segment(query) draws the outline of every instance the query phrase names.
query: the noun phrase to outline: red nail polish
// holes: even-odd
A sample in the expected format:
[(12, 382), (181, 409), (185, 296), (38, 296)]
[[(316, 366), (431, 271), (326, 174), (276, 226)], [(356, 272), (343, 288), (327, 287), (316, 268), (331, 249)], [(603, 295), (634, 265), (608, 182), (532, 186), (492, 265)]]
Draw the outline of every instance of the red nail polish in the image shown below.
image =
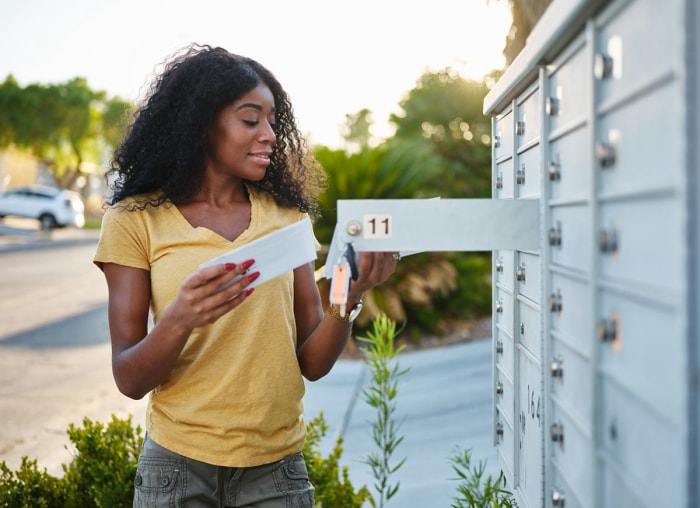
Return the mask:
[(242, 263), (242, 265), (241, 265), (244, 271), (250, 268), (255, 262), (255, 260), (251, 259), (252, 260), (248, 260)]
[(251, 283), (256, 280), (260, 276), (260, 272), (254, 272), (248, 276), (248, 282)]
[(253, 292), (255, 288), (250, 288), (245, 291), (245, 297), (246, 297), (250, 296)]
[(234, 263), (225, 263), (225, 269), (228, 271), (230, 271), (236, 268), (236, 264)]

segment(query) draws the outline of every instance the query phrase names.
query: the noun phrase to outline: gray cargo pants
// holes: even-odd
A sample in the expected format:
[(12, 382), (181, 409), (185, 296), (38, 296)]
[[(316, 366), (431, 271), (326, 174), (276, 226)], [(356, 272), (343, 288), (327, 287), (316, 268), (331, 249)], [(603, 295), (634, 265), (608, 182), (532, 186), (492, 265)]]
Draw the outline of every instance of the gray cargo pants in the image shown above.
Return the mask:
[(309, 479), (307, 468), (302, 453), (297, 453), (271, 464), (247, 468), (240, 468), (216, 466), (184, 457), (160, 446), (146, 435), (134, 480), (135, 493), (133, 507), (138, 508), (202, 507), (231, 508), (253, 507), (258, 508), (314, 508), (314, 491)]

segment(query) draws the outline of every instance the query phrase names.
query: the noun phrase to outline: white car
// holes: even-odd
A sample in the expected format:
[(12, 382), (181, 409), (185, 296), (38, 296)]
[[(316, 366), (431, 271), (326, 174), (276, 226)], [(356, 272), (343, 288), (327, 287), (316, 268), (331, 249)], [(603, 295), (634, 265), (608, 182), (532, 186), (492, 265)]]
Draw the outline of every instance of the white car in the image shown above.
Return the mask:
[(58, 227), (73, 226), (81, 228), (85, 225), (84, 205), (78, 193), (67, 190), (38, 185), (28, 185), (19, 187), (9, 188), (0, 195), (0, 218), (7, 216), (30, 218), (40, 220), (42, 230), (48, 230)]

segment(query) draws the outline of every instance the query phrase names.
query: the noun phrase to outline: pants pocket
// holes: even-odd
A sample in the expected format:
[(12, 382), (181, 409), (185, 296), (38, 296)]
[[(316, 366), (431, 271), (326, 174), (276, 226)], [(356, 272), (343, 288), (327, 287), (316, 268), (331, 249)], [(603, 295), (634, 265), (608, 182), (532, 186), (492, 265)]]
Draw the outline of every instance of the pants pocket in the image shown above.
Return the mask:
[(134, 482), (135, 495), (134, 500), (134, 508), (173, 508), (180, 505), (180, 500), (183, 495), (184, 479), (184, 461), (149, 457), (140, 457)]
[(287, 492), (294, 504), (291, 506), (302, 508), (313, 508), (315, 504), (314, 497), (314, 489), (310, 481), (307, 466), (301, 453), (297, 453), (286, 457), (283, 461), (283, 469), (288, 488)]

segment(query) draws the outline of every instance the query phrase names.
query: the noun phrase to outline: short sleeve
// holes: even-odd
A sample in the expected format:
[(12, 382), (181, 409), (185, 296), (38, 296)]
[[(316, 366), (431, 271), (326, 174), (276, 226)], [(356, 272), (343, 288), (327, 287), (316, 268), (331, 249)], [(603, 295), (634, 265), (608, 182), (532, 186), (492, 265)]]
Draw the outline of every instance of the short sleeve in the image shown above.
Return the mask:
[(121, 206), (112, 206), (105, 212), (102, 222), (100, 236), (93, 262), (101, 269), (103, 263), (114, 263), (130, 267), (150, 270), (148, 232), (144, 218), (144, 212), (137, 209), (131, 210)]

